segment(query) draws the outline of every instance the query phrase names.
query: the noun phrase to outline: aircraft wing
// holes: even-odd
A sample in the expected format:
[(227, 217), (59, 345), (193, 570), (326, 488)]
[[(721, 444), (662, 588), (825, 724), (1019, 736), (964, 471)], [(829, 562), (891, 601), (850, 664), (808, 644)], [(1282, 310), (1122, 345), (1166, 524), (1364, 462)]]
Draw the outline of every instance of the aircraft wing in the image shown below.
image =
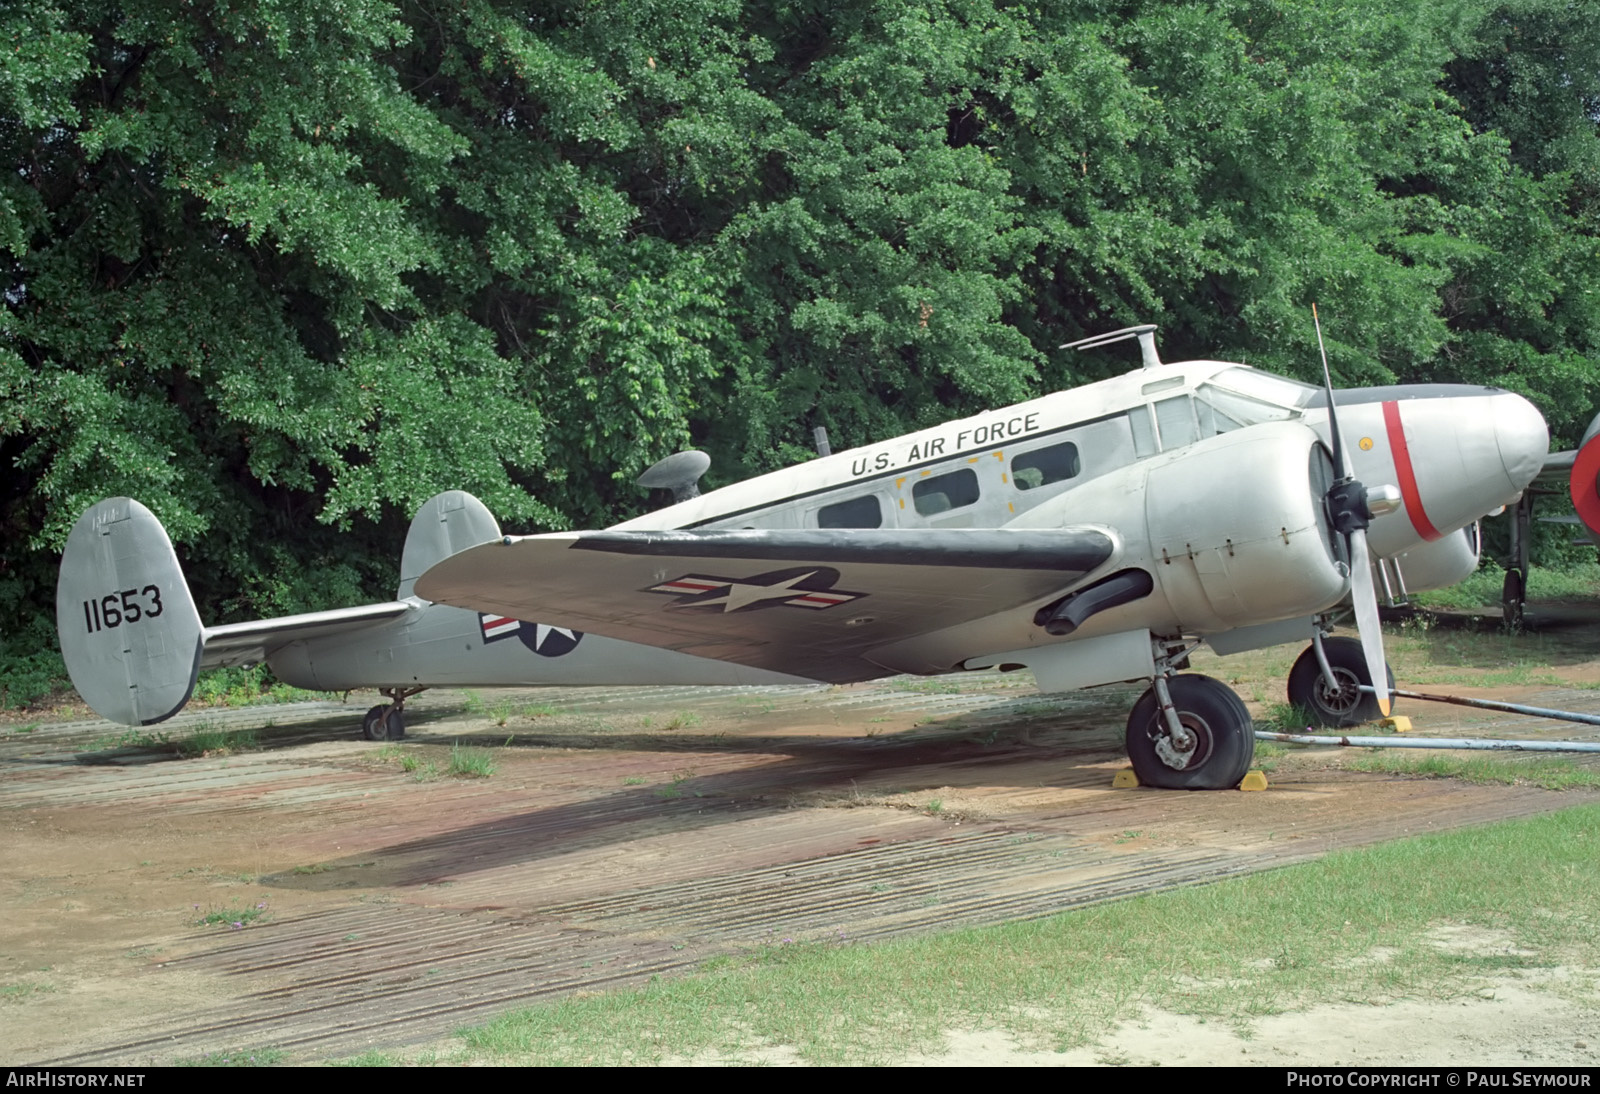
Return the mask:
[(875, 648), (1014, 608), (1032, 609), (1066, 591), (1112, 555), (1117, 541), (1109, 528), (1080, 526), (1050, 530), (601, 531), (507, 538), (463, 551), (436, 564), (417, 580), (416, 593), (430, 600), (525, 619), (536, 619), (624, 640), (839, 683), (882, 676), (868, 656)]
[(259, 663), (272, 651), (291, 642), (359, 629), (395, 618), (414, 607), (403, 600), (217, 626), (205, 628), (199, 668), (206, 669), (245, 663)]
[(1579, 450), (1568, 450), (1549, 454), (1535, 480), (1536, 486), (1565, 487), (1568, 481)]

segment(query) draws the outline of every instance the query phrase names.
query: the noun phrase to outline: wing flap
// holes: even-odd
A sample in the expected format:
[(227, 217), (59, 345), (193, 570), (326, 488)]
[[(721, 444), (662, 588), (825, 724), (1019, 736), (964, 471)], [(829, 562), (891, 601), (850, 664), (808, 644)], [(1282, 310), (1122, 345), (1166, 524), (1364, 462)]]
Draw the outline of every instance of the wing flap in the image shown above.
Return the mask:
[(867, 656), (876, 647), (1056, 597), (1112, 556), (1117, 542), (1109, 529), (1086, 526), (1052, 530), (898, 530), (589, 532), (515, 538), (475, 547), (437, 563), (417, 580), (417, 594), (433, 601), (522, 618), (535, 618), (629, 641), (835, 682), (849, 682), (884, 674)]

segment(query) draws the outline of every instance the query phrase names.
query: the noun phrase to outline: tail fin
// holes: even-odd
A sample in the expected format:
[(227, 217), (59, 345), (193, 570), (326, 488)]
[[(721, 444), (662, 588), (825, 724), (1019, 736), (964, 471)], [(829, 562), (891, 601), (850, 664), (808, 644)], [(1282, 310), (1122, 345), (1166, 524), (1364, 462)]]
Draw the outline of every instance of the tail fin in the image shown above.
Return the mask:
[(166, 720), (183, 707), (193, 690), (203, 644), (203, 628), (168, 535), (158, 519), (138, 501), (114, 497), (97, 503), (81, 516), (70, 533), (63, 554), (57, 590), (57, 627), (64, 659), (75, 688), (92, 709), (109, 720), (129, 725), (147, 725)]
[(396, 600), (403, 600), (411, 596), (418, 577), (437, 562), (469, 548), (501, 538), (501, 531), (496, 519), (477, 497), (463, 491), (442, 492), (423, 504), (411, 523), (402, 552), (400, 582)]

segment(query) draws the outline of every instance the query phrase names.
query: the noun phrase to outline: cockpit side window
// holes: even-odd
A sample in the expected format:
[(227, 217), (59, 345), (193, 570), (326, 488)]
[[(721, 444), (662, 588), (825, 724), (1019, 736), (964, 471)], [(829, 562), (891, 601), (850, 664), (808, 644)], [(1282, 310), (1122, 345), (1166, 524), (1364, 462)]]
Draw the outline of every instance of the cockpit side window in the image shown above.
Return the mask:
[(1161, 448), (1165, 451), (1186, 446), (1193, 443), (1199, 439), (1192, 399), (1188, 394), (1156, 401), (1154, 405)]
[(1206, 387), (1217, 385), (1255, 400), (1285, 409), (1296, 410), (1305, 407), (1308, 402), (1323, 390), (1319, 387), (1247, 367), (1242, 366), (1227, 369), (1215, 375)]
[(1202, 435), (1209, 436), (1250, 425), (1296, 418), (1300, 415), (1297, 409), (1243, 395), (1208, 383), (1200, 385), (1196, 393), (1196, 408), (1200, 416)]

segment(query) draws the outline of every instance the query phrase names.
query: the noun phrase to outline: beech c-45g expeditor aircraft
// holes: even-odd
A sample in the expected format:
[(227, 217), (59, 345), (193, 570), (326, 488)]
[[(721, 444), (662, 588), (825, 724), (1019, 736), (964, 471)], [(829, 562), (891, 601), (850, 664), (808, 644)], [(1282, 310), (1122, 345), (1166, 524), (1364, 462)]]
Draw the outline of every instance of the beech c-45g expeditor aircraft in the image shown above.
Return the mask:
[[(1412, 591), (1456, 584), (1478, 565), (1477, 518), (1515, 501), (1544, 465), (1549, 442), (1543, 418), (1524, 397), (1491, 387), (1427, 385), (1332, 391), (1223, 361), (1160, 362), (1149, 325), (1071, 344), (1081, 350), (1137, 336), (1144, 366), (1123, 376), (798, 465), (700, 495), (694, 485), (709, 463), (699, 452), (669, 457), (639, 481), (675, 490), (677, 503), (605, 530), (510, 537), (472, 496), (454, 491), (430, 500), (412, 521), (395, 602), (215, 627), (201, 625), (165, 530), (138, 502), (111, 498), (86, 512), (68, 538), (58, 591), (58, 621), (65, 658), (78, 691), (103, 716), (132, 725), (166, 719), (186, 702), (199, 667), (265, 660), (283, 682), (317, 690), (378, 687), (392, 702), (367, 712), (367, 737), (399, 736), (404, 699), (427, 686), (851, 682), (898, 674), (1029, 667), (1043, 692), (1149, 680), (1126, 726), (1129, 757), (1143, 784), (1175, 788), (1234, 787), (1253, 758), (1252, 722), (1240, 698), (1219, 680), (1179, 671), (1202, 642), (1222, 655), (1298, 640), (1309, 644), (1289, 675), (1289, 698), (1335, 726), (1386, 714), (1392, 681), (1383, 662), (1375, 589), (1401, 581)], [(1330, 637), (1332, 616), (1353, 605), (1361, 640)]]

